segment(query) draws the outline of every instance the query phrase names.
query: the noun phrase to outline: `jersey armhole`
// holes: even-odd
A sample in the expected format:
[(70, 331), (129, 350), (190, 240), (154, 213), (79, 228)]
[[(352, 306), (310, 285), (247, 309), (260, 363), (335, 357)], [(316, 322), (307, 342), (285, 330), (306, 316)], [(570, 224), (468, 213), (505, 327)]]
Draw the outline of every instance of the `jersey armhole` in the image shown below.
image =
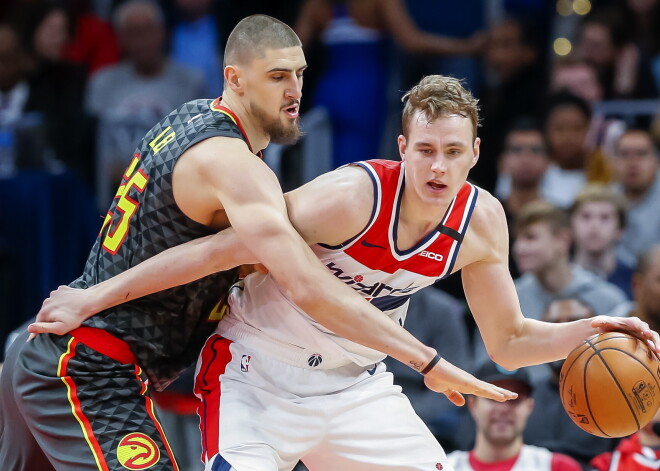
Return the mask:
[(320, 243), (317, 245), (329, 250), (336, 250), (345, 249), (357, 240), (369, 230), (375, 221), (380, 208), (381, 194), (379, 180), (372, 166), (365, 162), (358, 162), (349, 164), (344, 166), (355, 166), (363, 168), (367, 173), (372, 181), (374, 193), (374, 199), (370, 218), (364, 229), (354, 236), (340, 244), (333, 246), (324, 243)]

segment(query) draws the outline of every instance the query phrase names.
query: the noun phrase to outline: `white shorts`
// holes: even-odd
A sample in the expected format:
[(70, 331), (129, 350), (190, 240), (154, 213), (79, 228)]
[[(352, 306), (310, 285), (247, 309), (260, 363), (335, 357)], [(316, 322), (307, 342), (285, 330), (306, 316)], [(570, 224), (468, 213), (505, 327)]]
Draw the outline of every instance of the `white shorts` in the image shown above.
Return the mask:
[(421, 419), (416, 415), (409, 401), (393, 383), (393, 378), (381, 362), (369, 370), (354, 364), (332, 369), (301, 368), (275, 359), (268, 352), (249, 349), (216, 334), (209, 338), (201, 354), (197, 372), (195, 391), (202, 401), (200, 411), (203, 453), (206, 471), (290, 471), (301, 458), (311, 471), (355, 471), (452, 470), (443, 450)]

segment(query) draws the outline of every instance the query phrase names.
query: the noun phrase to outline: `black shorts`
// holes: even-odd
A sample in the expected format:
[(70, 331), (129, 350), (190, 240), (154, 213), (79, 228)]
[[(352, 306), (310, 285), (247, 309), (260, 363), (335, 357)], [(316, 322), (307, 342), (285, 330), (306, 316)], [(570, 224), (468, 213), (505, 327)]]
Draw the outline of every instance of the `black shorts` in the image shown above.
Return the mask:
[(144, 376), (127, 345), (104, 331), (84, 327), (64, 336), (42, 335), (26, 343), (27, 334), (20, 335), (10, 348), (0, 380), (0, 468), (14, 471), (56, 470), (61, 471), (112, 471), (127, 470), (174, 471), (179, 470), (162, 428), (157, 418)]

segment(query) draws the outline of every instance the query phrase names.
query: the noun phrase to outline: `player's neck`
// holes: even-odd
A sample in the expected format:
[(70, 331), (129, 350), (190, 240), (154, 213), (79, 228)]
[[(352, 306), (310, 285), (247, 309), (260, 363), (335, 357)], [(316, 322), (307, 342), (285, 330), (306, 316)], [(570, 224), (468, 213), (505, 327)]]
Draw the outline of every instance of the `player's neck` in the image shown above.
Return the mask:
[(521, 436), (515, 439), (510, 443), (503, 445), (494, 445), (488, 442), (484, 436), (478, 436), (476, 442), (473, 452), (475, 457), (480, 461), (486, 463), (494, 463), (504, 461), (513, 458), (519, 454), (523, 445)]
[(222, 96), (221, 106), (225, 107), (234, 113), (238, 118), (243, 129), (246, 134), (253, 152), (255, 154), (264, 149), (269, 143), (269, 139), (261, 127), (257, 126), (251, 114), (246, 107), (244, 102), (238, 99), (233, 94), (224, 92)]
[(438, 227), (448, 207), (434, 206), (430, 206), (416, 199), (415, 197), (404, 191), (399, 216), (398, 239), (402, 242), (398, 246), (399, 249), (406, 250), (405, 245), (412, 246)]

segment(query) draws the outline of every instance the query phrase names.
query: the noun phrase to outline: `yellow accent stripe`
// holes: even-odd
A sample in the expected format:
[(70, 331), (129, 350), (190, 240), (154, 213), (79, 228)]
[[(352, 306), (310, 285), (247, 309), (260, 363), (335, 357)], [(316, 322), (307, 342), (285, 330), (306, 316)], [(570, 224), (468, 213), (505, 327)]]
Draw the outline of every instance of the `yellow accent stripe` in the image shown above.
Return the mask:
[(231, 119), (234, 124), (237, 125), (238, 125), (233, 116), (227, 112), (223, 110), (215, 108), (212, 108), (213, 110), (224, 114)]
[(64, 358), (68, 356), (71, 352), (71, 344), (73, 343), (74, 339), (75, 338), (71, 337), (68, 343), (66, 352), (61, 355), (59, 361), (58, 360), (57, 376), (62, 377), (63, 375), (62, 369), (63, 365), (62, 364), (64, 360)]
[(71, 406), (71, 410), (73, 415), (79, 423), (86, 441), (94, 458), (99, 471), (103, 471), (101, 464), (87, 433), (85, 426), (76, 409), (75, 404), (73, 400), (71, 388), (67, 381), (67, 377), (63, 377), (62, 366), (64, 358), (70, 354), (71, 350), (71, 345), (74, 340), (73, 336), (69, 341), (67, 347), (67, 351), (63, 354), (61, 356), (59, 360), (57, 374), (66, 386), (67, 390), (67, 398)]

